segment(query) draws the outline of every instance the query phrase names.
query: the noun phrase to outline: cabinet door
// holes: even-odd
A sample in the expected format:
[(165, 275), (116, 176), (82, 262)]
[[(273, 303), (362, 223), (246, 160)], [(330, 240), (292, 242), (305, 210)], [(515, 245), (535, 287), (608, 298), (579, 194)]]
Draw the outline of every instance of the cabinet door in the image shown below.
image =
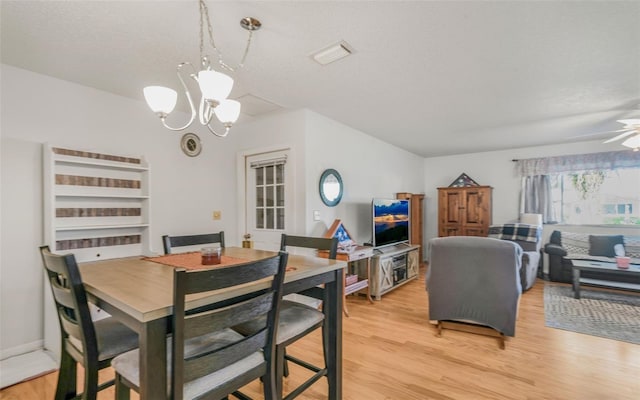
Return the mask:
[(484, 237), (488, 236), (486, 230), (482, 227), (466, 227), (460, 231), (464, 232), (463, 233), (462, 236), (474, 236)]
[(463, 223), (463, 213), (461, 212), (464, 208), (464, 192), (459, 190), (451, 191), (447, 190), (445, 191), (441, 191), (440, 196), (441, 196), (440, 201), (441, 207), (444, 207), (441, 217), (441, 222), (444, 224), (458, 224)]
[(488, 227), (491, 222), (491, 187), (465, 187), (463, 188), (439, 188), (439, 205), (438, 234), (441, 237), (452, 236), (487, 236), (488, 232)]
[(467, 190), (466, 195), (464, 199), (464, 223), (468, 225), (482, 225), (485, 214), (484, 209), (486, 206), (484, 200), (484, 192), (480, 190)]
[(486, 188), (477, 188), (479, 189), (468, 188), (466, 191), (464, 213), (464, 235), (471, 236), (487, 236), (487, 227), (489, 224), (489, 194)]
[(378, 289), (380, 294), (394, 286), (393, 271), (393, 266), (394, 268), (393, 260), (390, 256), (389, 258), (381, 259), (380, 262), (380, 273), (378, 277), (379, 281)]
[(411, 278), (418, 275), (419, 271), (419, 251), (417, 250), (413, 250), (408, 253), (407, 258), (407, 278)]
[(459, 236), (464, 234), (461, 228), (464, 220), (464, 191), (457, 189), (445, 189), (439, 191), (439, 231), (438, 233), (440, 237), (453, 236)]
[(450, 225), (452, 226), (444, 225), (440, 230), (439, 235), (440, 237), (455, 236), (461, 236), (465, 235), (461, 225)]

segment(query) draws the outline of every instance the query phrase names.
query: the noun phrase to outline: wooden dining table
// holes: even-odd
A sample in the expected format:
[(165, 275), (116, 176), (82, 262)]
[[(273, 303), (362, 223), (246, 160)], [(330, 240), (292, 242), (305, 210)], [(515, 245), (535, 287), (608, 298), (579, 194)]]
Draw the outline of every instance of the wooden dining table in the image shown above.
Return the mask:
[[(138, 333), (140, 353), (140, 398), (144, 400), (164, 399), (167, 395), (167, 364), (166, 335), (171, 332), (171, 321), (173, 305), (173, 266), (161, 264), (141, 256), (81, 263), (79, 267), (90, 301)], [(343, 261), (289, 254), (284, 284), (284, 294), (297, 293), (323, 284), (323, 309), (328, 337), (328, 358), (327, 362), (328, 400), (338, 400), (342, 398), (342, 310), (344, 283), (343, 276), (347, 263)], [(223, 301), (255, 289), (267, 288), (267, 281), (230, 289), (214, 291), (188, 299), (187, 307), (194, 308), (207, 303)], [(276, 252), (245, 248), (227, 247), (222, 250), (222, 257), (251, 261), (274, 256)]]

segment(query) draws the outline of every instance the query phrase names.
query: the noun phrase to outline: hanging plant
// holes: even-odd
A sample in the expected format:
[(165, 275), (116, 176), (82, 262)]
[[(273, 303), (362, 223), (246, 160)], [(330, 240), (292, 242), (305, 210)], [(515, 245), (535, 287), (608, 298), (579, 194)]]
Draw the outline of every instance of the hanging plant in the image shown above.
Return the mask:
[(592, 197), (599, 192), (599, 189), (603, 182), (606, 176), (606, 171), (595, 170), (593, 171), (586, 171), (579, 173), (570, 174), (571, 181), (573, 186), (580, 194), (582, 199), (585, 200), (589, 197)]

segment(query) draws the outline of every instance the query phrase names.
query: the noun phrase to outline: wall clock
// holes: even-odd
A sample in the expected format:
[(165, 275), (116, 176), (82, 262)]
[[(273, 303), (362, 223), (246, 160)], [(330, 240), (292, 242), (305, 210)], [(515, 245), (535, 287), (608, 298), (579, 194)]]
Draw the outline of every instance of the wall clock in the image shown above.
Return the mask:
[(181, 149), (187, 156), (194, 157), (200, 154), (202, 147), (200, 139), (196, 134), (192, 133), (187, 133), (182, 136), (181, 143)]

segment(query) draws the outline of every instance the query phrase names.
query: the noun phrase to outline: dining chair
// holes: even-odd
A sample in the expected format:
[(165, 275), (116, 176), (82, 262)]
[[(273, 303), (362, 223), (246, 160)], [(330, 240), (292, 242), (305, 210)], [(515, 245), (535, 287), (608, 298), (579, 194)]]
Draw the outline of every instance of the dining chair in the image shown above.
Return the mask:
[(162, 237), (165, 254), (172, 254), (172, 248), (209, 244), (219, 243), (220, 247), (225, 248), (224, 234), (224, 230), (217, 233), (192, 235), (176, 236), (164, 235)]
[[(55, 303), (60, 326), (61, 340), (61, 352), (60, 367), (55, 398), (56, 400), (69, 399), (95, 400), (99, 391), (114, 384), (113, 380), (98, 384), (98, 371), (109, 366), (114, 357), (138, 347), (138, 334), (128, 328), (111, 317), (92, 322), (86, 294), (74, 254), (58, 255), (51, 253), (48, 246), (41, 246), (40, 251)], [(77, 395), (77, 366), (78, 362), (84, 367), (84, 392)]]
[[(324, 314), (316, 308), (296, 301), (283, 299), (278, 325), (276, 344), (276, 365), (278, 394), (282, 394), (282, 377), (289, 375), (287, 360), (290, 361), (315, 373), (299, 386), (282, 398), (286, 400), (290, 400), (296, 397), (318, 380), (327, 374), (327, 361), (328, 357), (327, 350), (328, 334), (324, 328), (322, 333), (324, 365), (323, 369), (286, 353), (286, 347), (319, 328), (324, 327)], [(311, 248), (321, 250), (329, 250), (329, 259), (336, 259), (338, 239), (295, 236), (283, 234), (281, 238), (281, 252), (291, 247)], [(248, 335), (256, 330), (255, 321), (232, 328), (244, 335)], [(308, 291), (302, 292), (303, 295), (314, 294), (314, 298), (322, 298), (324, 294), (317, 288), (312, 288)]]
[[(280, 252), (277, 256), (238, 265), (202, 270), (187, 270), (179, 268), (174, 271), (174, 300), (172, 321), (173, 333), (167, 344), (168, 352), (167, 359), (170, 381), (170, 396), (171, 400), (196, 399), (222, 399), (231, 394), (241, 399), (248, 399), (237, 390), (256, 379), (262, 378), (264, 399), (276, 399), (275, 350), (275, 339), (285, 270), (287, 262), (287, 252)], [(139, 390), (139, 350), (137, 349), (114, 358), (112, 365), (116, 372), (116, 400), (129, 399), (131, 389)], [(237, 296), (221, 302), (208, 303), (204, 300), (195, 308), (190, 308), (186, 301), (187, 296), (214, 290), (234, 290), (234, 286), (239, 286)], [(244, 336), (230, 329), (234, 325), (244, 323), (258, 318), (261, 323), (252, 335)], [(270, 286), (261, 285), (256, 289), (247, 293), (246, 284), (271, 278)]]

